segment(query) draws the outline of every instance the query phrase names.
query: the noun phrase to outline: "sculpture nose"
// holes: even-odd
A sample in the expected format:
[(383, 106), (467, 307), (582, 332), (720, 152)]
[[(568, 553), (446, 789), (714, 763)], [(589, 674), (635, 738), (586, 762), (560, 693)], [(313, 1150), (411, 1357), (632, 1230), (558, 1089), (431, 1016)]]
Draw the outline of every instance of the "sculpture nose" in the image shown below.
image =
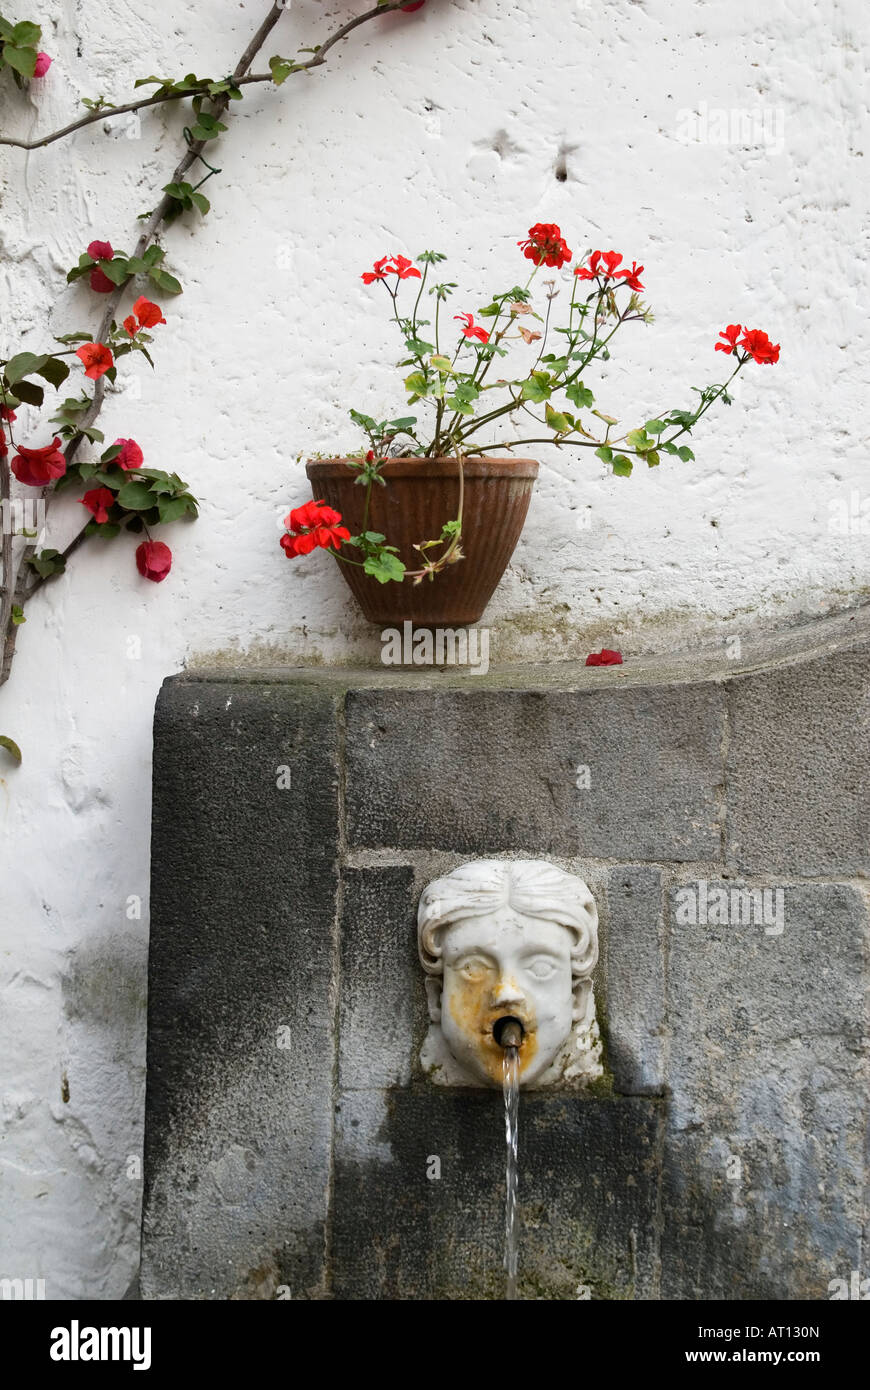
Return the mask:
[(524, 996), (523, 992), (514, 979), (509, 976), (501, 976), (497, 982), (493, 992), (493, 1003), (496, 1008), (510, 1005), (516, 1005), (524, 1003)]

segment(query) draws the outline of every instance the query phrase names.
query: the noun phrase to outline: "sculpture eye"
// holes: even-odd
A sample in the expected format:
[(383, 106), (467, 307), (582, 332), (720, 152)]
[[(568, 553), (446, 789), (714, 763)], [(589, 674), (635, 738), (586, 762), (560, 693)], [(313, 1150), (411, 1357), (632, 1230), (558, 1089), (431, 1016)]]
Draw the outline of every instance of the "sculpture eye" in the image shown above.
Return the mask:
[(489, 971), (489, 964), (483, 957), (467, 957), (459, 966), (460, 973), (467, 979), (479, 979)]
[(526, 968), (528, 973), (535, 979), (541, 981), (551, 978), (556, 973), (557, 965), (553, 960), (546, 956), (539, 956), (530, 961)]

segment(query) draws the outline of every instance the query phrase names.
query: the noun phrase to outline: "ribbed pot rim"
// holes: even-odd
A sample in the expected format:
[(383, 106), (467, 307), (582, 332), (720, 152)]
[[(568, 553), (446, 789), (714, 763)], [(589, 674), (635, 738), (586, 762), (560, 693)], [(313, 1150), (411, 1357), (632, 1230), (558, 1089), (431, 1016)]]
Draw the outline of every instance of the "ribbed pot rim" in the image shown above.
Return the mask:
[[(379, 471), (386, 477), (422, 477), (457, 476), (458, 471), (456, 456), (423, 457), (407, 456), (388, 459)], [(465, 478), (505, 475), (518, 478), (537, 478), (539, 463), (532, 459), (503, 456), (476, 456), (462, 460)], [(307, 477), (333, 478), (346, 476), (359, 461), (341, 457), (332, 459), (310, 460), (305, 464)]]

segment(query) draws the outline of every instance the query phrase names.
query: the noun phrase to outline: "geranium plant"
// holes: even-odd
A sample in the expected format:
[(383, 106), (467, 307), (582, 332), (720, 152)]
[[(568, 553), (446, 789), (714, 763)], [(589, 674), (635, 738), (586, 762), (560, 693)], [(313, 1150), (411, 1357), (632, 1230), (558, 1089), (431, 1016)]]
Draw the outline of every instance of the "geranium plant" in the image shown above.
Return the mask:
[[(361, 275), (365, 285), (382, 287), (404, 348), (399, 364), (409, 405), (425, 407), (426, 416), (406, 415), (379, 421), (354, 408), (349, 413), (367, 443), (346, 459), (366, 493), (365, 517), (373, 487), (387, 485), (383, 468), (392, 456), (455, 457), (460, 478), (459, 511), (435, 539), (419, 539), (419, 566), (407, 568), (388, 537), (365, 527), (352, 537), (337, 511), (316, 500), (290, 512), (281, 544), (287, 556), (302, 555), (321, 545), (346, 564), (358, 565), (380, 582), (429, 579), (462, 557), (462, 468), (468, 458), (543, 443), (590, 450), (618, 476), (630, 476), (636, 460), (654, 468), (668, 454), (689, 462), (695, 455), (685, 440), (716, 401), (731, 404), (731, 382), (747, 363), (777, 363), (780, 349), (763, 331), (732, 324), (722, 331), (716, 349), (736, 359), (727, 380), (694, 389), (695, 403), (636, 416), (628, 424), (600, 408), (588, 373), (595, 362), (609, 359), (614, 337), (627, 322), (651, 323), (652, 313), (642, 299), (644, 266), (633, 261), (629, 268), (617, 251), (588, 250), (574, 265), (563, 314), (557, 314), (558, 281), (540, 272), (570, 268), (574, 258), (557, 224), (536, 224), (518, 245), (532, 267), (525, 282), (497, 292), (472, 311), (464, 304), (456, 314), (445, 307), (458, 286), (439, 278), (443, 254), (426, 250), (413, 261), (402, 255), (386, 255)], [(545, 291), (539, 304), (533, 296), (536, 279)]]

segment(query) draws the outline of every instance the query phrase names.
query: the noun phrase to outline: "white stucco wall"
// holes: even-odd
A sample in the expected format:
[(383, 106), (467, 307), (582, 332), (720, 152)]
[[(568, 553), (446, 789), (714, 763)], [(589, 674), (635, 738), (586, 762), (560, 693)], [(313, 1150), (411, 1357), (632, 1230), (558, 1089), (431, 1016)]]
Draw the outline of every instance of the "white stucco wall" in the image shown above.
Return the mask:
[[(358, 278), (384, 252), (447, 251), (459, 308), (476, 309), (523, 270), (516, 242), (536, 220), (559, 221), (573, 249), (612, 246), (642, 263), (655, 326), (630, 326), (598, 396), (602, 408), (635, 424), (720, 376), (725, 360), (712, 352), (717, 331), (731, 320), (764, 328), (782, 345), (781, 364), (742, 372), (735, 405), (707, 417), (693, 440), (697, 461), (614, 479), (592, 456), (546, 451), (525, 534), (487, 616), (493, 661), (563, 659), (605, 644), (630, 653), (726, 636), (861, 599), (870, 580), (867, 535), (831, 532), (832, 505), (867, 499), (867, 91), (862, 59), (868, 24), (861, 0), (749, 2), (431, 0), (418, 15), (379, 18), (313, 75), (249, 92), (216, 150), (211, 215), (179, 222), (162, 239), (186, 293), (164, 304), (169, 325), (156, 331), (156, 369), (121, 373), (138, 384), (114, 395), (100, 422), (108, 437), (136, 437), (150, 465), (180, 472), (203, 502), (201, 520), (160, 531), (175, 551), (172, 575), (158, 587), (137, 576), (132, 537), (83, 551), (29, 608), (11, 680), (0, 694), (0, 729), (21, 743), (25, 762), (0, 777), (3, 918), (0, 963), (0, 1277), (45, 1277), (48, 1297), (120, 1297), (136, 1269), (140, 1183), (133, 1163), (141, 1148), (148, 889), (151, 713), (162, 678), (194, 660), (378, 661), (379, 640), (355, 611), (334, 563), (321, 553), (288, 564), (277, 546), (279, 516), (309, 496), (300, 455), (356, 446), (347, 406), (390, 415), (403, 406), (383, 303)], [(180, 152), (182, 112), (165, 108), (107, 132), (101, 123), (45, 150), (2, 150), (2, 352), (43, 346), (51, 333), (95, 325), (102, 306), (84, 285), (66, 288), (63, 275), (94, 236), (132, 251), (138, 213), (153, 205)], [(82, 96), (126, 97), (137, 75), (226, 72), (269, 7), (264, 0), (93, 5), (66, 0), (6, 0), (5, 13), (41, 20), (54, 67), (27, 97), (4, 82), (2, 128), (26, 137), (71, 120)], [(364, 7), (364, 0), (295, 0), (264, 55), (312, 42)], [(752, 144), (717, 143), (719, 112), (756, 124)], [(71, 499), (55, 515), (61, 544), (82, 519)], [(682, 140), (690, 110), (708, 112), (702, 139)], [(127, 918), (130, 895), (142, 898), (142, 920)], [(49, 438), (33, 421), (29, 443)]]

